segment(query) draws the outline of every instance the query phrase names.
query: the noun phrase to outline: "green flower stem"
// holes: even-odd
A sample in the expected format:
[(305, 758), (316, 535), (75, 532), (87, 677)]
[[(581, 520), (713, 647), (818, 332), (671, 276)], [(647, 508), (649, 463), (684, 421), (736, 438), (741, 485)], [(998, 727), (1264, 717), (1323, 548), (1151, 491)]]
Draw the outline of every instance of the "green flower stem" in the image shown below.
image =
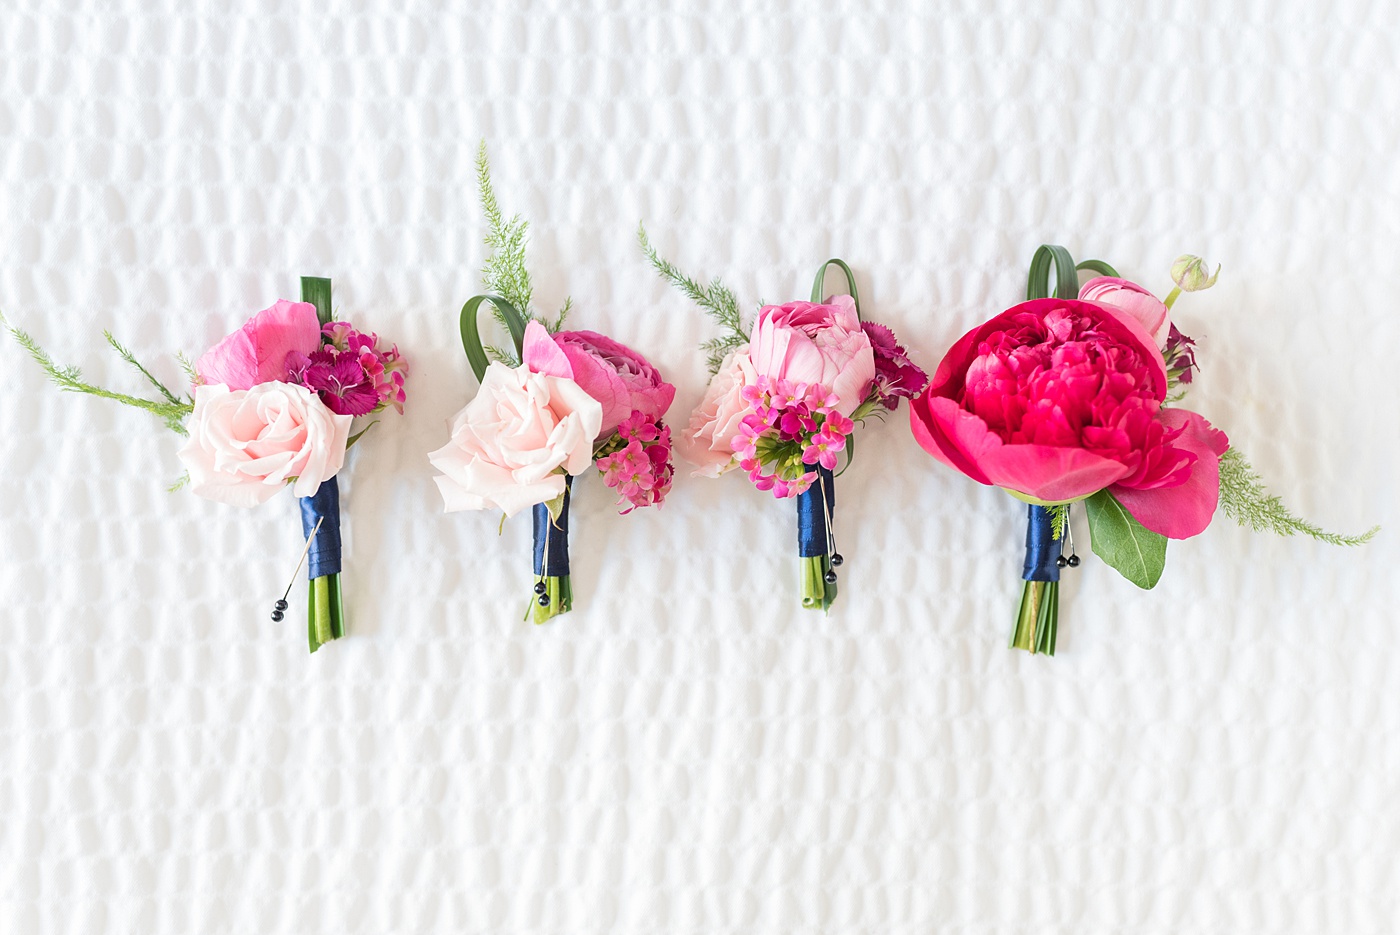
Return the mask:
[(339, 574), (317, 577), (309, 581), (308, 618), (308, 639), (310, 652), (314, 652), (326, 643), (344, 636), (344, 618)]
[(825, 576), (830, 569), (829, 556), (800, 557), (800, 569), (802, 604), (804, 608), (828, 611), (836, 597), (837, 587), (835, 583), (826, 583)]
[(548, 604), (541, 605), (538, 596), (533, 597), (527, 616), (536, 624), (541, 624), (558, 615), (572, 610), (572, 593), (570, 576), (549, 576), (537, 579), (545, 584), (546, 588), (543, 596), (548, 598)]
[(1026, 581), (1018, 614), (1010, 645), (1034, 653), (1054, 656), (1058, 624), (1058, 596), (1059, 582)]

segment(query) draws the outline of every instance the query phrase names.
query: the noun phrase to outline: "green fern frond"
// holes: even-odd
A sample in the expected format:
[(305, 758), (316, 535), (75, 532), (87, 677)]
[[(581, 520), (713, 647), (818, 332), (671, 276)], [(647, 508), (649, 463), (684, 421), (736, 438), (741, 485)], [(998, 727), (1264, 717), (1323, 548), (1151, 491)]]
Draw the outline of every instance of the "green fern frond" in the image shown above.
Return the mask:
[(131, 351), (124, 346), (108, 331), (104, 330), (103, 334), (109, 345), (115, 349), (122, 359), (136, 369), (147, 381), (151, 383), (168, 402), (177, 405), (183, 405), (184, 401), (176, 396), (144, 366), (136, 359)]
[(1047, 508), (1052, 524), (1052, 541), (1060, 541), (1064, 539), (1068, 527), (1070, 510), (1069, 504), (1062, 503), (1058, 504), (1051, 504)]
[(194, 362), (189, 359), (183, 352), (176, 353), (176, 359), (182, 370), (193, 385), (198, 379)]
[(563, 305), (554, 320), (546, 323), (547, 330), (551, 333), (555, 333), (561, 330), (572, 309), (572, 301), (571, 297), (567, 297)]
[(174, 483), (167, 487), (168, 493), (174, 493), (179, 491), (189, 484), (191, 480), (189, 473), (185, 472)]
[(161, 419), (172, 430), (182, 435), (188, 434), (183, 423), (194, 407), (191, 403), (182, 401), (174, 397), (140, 365), (128, 351), (108, 335), (108, 339), (123, 357), (159, 386), (167, 398), (163, 400), (152, 400), (111, 391), (84, 381), (79, 367), (59, 367), (29, 334), (20, 329), (12, 327), (0, 316), (0, 323), (43, 369), (51, 381), (63, 391), (79, 393), (113, 400), (151, 413)]
[[(476, 162), (480, 200), (487, 222), (488, 229), (485, 242), (489, 252), (481, 272), (486, 291), (499, 295), (513, 305), (527, 318), (533, 317), (530, 307), (532, 295), (532, 284), (525, 262), (528, 223), (519, 214), (507, 219), (501, 210), (491, 182), (485, 142), (481, 141)], [(499, 313), (495, 315), (505, 324)]]
[(520, 366), (520, 361), (514, 351), (497, 345), (484, 346), (484, 351), (489, 360), (502, 363), (509, 367), (514, 368)]
[(721, 337), (704, 343), (701, 348), (708, 353), (711, 373), (716, 372), (723, 358), (729, 349), (740, 346), (750, 340), (734, 294), (717, 278), (704, 286), (689, 277), (668, 261), (661, 257), (651, 244), (643, 226), (638, 226), (638, 241), (643, 251), (658, 273), (698, 305), (720, 324), (726, 333)]
[(1231, 447), (1220, 459), (1220, 491), (1219, 504), (1222, 511), (1241, 525), (1257, 531), (1267, 531), (1284, 536), (1301, 534), (1332, 545), (1355, 546), (1367, 542), (1377, 534), (1380, 527), (1376, 526), (1359, 535), (1345, 536), (1325, 531), (1313, 524), (1292, 514), (1277, 496), (1268, 493), (1259, 474), (1235, 448)]

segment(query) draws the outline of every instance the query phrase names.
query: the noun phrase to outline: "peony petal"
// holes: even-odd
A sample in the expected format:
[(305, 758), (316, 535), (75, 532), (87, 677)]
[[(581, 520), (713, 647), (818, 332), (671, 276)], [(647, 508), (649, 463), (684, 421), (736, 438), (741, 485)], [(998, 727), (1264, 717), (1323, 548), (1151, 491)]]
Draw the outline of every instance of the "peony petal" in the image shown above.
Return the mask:
[(1228, 437), (1199, 415), (1185, 409), (1165, 408), (1158, 417), (1171, 428), (1184, 426), (1185, 430), (1173, 443), (1174, 447), (1185, 449), (1197, 457), (1188, 479), (1177, 487), (1142, 489), (1134, 489), (1116, 485), (1112, 489), (1113, 496), (1147, 529), (1172, 539), (1185, 539), (1199, 534), (1207, 528), (1218, 505), (1219, 491), (1219, 459), (1228, 448)]

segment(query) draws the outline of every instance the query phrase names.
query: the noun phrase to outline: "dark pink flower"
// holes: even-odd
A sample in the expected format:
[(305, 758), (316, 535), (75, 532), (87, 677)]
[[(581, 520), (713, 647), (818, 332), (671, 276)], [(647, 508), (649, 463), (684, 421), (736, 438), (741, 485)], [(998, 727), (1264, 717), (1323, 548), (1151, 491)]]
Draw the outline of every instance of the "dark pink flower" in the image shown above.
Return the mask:
[(638, 507), (660, 505), (670, 490), (674, 471), (671, 453), (671, 430), (657, 419), (640, 410), (635, 410), (617, 426), (616, 433), (627, 444), (596, 460), (596, 466), (602, 474), (606, 485), (619, 491), (619, 505), (629, 504), (621, 513), (627, 513)]
[(606, 438), (634, 411), (640, 411), (653, 420), (661, 419), (674, 400), (675, 387), (663, 380), (658, 370), (636, 351), (603, 335), (589, 331), (562, 331), (551, 335), (542, 327), (527, 327), (521, 359), (534, 371), (570, 377), (603, 406), (603, 419), (599, 437)]
[(910, 360), (906, 350), (898, 341), (892, 330), (881, 324), (873, 322), (864, 322), (861, 327), (869, 338), (874, 354), (876, 375), (874, 387), (882, 405), (891, 411), (897, 408), (899, 398), (911, 398), (922, 390), (928, 383), (928, 375)]
[(1214, 513), (1218, 495), (1218, 459), (1228, 445), (1226, 437), (1195, 413), (1162, 407), (1169, 386), (1165, 362), (1152, 337), (1133, 315), (1103, 303), (1042, 298), (1017, 305), (964, 335), (944, 358), (926, 391), (911, 402), (911, 426), (921, 445), (938, 459), (982, 483), (1004, 487), (1036, 501), (1051, 503), (1079, 499), (1106, 488), (1147, 528), (1172, 538), (1185, 538), (1203, 531)]

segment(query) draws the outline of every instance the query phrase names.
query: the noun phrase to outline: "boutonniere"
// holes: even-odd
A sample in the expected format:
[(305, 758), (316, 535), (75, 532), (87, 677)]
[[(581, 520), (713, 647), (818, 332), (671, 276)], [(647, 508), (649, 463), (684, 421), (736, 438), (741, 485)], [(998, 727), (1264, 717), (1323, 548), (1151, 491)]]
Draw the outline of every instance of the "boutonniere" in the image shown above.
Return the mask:
[[(827, 260), (817, 272), (809, 300), (761, 306), (751, 327), (746, 326), (734, 295), (717, 280), (703, 286), (660, 257), (640, 229), (639, 242), (656, 271), (719, 322), (724, 333), (703, 345), (712, 379), (678, 444), (681, 455), (696, 466), (695, 476), (715, 477), (736, 468), (745, 472), (756, 489), (796, 502), (802, 606), (827, 611), (837, 596), (837, 570), (845, 561), (835, 544), (835, 477), (853, 458), (855, 425), (896, 409), (900, 399), (914, 396), (928, 381), (887, 326), (861, 319), (860, 301), (850, 266), (838, 259)], [(845, 274), (847, 293), (824, 297), (826, 273), (833, 266)]]
[[(302, 278), (302, 302), (281, 300), (253, 317), (193, 362), (179, 358), (193, 386), (186, 394), (174, 393), (108, 332), (107, 341), (156, 391), (155, 399), (112, 391), (86, 382), (76, 367), (59, 367), (27, 333), (12, 328), (12, 334), (62, 390), (106, 398), (150, 412), (187, 440), (177, 454), (187, 473), (171, 490), (187, 486), (195, 495), (246, 508), (266, 502), (288, 486), (299, 500), (309, 578), (308, 641), (311, 652), (346, 632), (341, 593), (342, 560), (338, 476), (349, 450), (373, 423), (355, 432), (353, 421), (391, 407), (402, 413), (407, 368), (395, 345), (384, 346), (375, 334), (357, 331), (350, 323), (332, 320), (330, 279)], [(289, 605), (284, 594), (276, 603), (271, 618), (281, 622)]]
[[(447, 511), (498, 509), (507, 517), (532, 507), (534, 584), (530, 611), (536, 624), (573, 608), (569, 559), (569, 515), (575, 477), (594, 470), (617, 495), (621, 514), (662, 503), (670, 489), (673, 475), (670, 429), (662, 421), (676, 391), (647, 359), (629, 347), (597, 332), (563, 329), (572, 306), (569, 300), (553, 320), (540, 319), (532, 309), (532, 281), (523, 261), (527, 224), (517, 216), (506, 220), (496, 201), (483, 146), (478, 156), (478, 179), (489, 230), (487, 242), (490, 252), (482, 274), (487, 293), (473, 297), (461, 309), (460, 330), (468, 362), (480, 385), (476, 396), (449, 421), (450, 441), (429, 455)], [(486, 308), (510, 335), (510, 346), (484, 346), (479, 329), (480, 312)]]
[[(1195, 412), (1180, 406), (1197, 370), (1195, 342), (1172, 324), (1171, 309), (1181, 294), (1209, 288), (1216, 280), (1198, 257), (1181, 256), (1172, 267), (1175, 286), (1164, 301), (1096, 259), (1077, 264), (1062, 246), (1041, 246), (1032, 258), (1026, 300), (965, 334), (944, 357), (926, 391), (910, 403), (912, 429), (921, 446), (940, 461), (983, 484), (999, 486), (1028, 506), (1023, 594), (1011, 641), (1013, 647), (1054, 655), (1059, 620), (1058, 587), (1061, 569), (1079, 566), (1070, 531), (1070, 513), (1077, 503), (1086, 513), (1093, 552), (1140, 588), (1154, 588), (1163, 573), (1168, 540), (1190, 538), (1206, 530), (1217, 509), (1251, 529), (1305, 535), (1333, 544), (1354, 545), (1367, 541), (1377, 530), (1351, 537), (1328, 533), (1292, 514), (1263, 488), (1259, 477), (1222, 431)], [(1079, 286), (1079, 270), (1097, 274)]]

